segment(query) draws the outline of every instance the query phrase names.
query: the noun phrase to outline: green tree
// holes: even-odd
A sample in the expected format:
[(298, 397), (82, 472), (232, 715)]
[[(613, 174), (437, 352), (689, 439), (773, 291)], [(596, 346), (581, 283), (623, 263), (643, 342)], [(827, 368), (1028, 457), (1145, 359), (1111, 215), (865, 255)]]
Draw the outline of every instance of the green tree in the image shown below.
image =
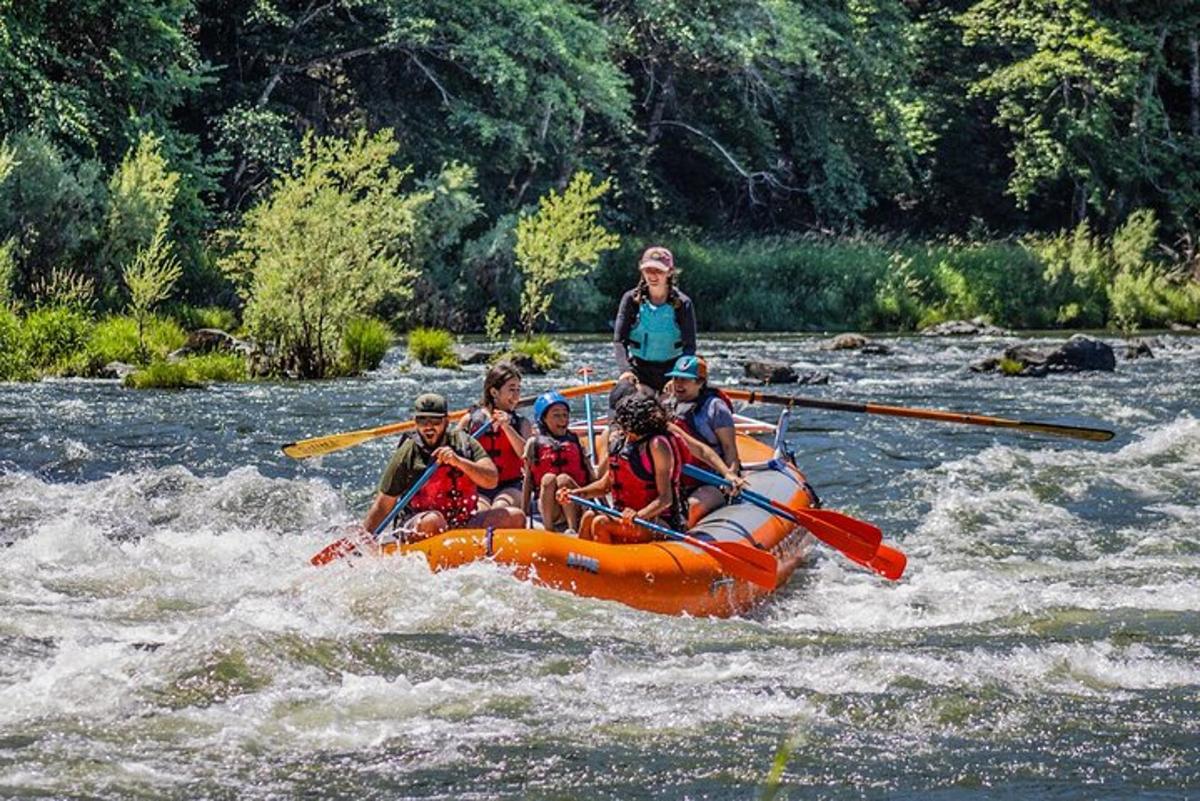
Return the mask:
[(95, 249), (106, 200), (106, 191), (101, 176), (102, 166), (94, 160), (80, 161), (66, 155), (43, 135), (35, 132), (20, 132), (4, 138), (2, 147), (8, 152), (9, 166), (7, 177), (0, 181), (0, 242), (10, 240), (16, 244), (11, 254), (16, 267), (12, 290), (18, 297), (29, 298), (33, 285), (45, 282), (55, 268), (66, 268), (93, 277), (88, 257)]
[(409, 264), (420, 213), (429, 202), (428, 192), (407, 194), (402, 190), (408, 171), (390, 166), (399, 148), (390, 130), (369, 136), (363, 131), (350, 140), (308, 136), (289, 172), (275, 181), (270, 195), (247, 213), (236, 235), (237, 249), (221, 263), (245, 300), (244, 322), (252, 337), (277, 349), (279, 367), (306, 378), (322, 377), (336, 369), (342, 334), (351, 319), (370, 314), (388, 297), (409, 298), (415, 274)]
[(188, 27), (194, 22), (194, 0), (9, 0), (0, 4), (0, 134), (32, 127), (44, 133), (51, 141), (78, 154), (95, 154), (105, 161), (116, 160), (142, 130), (131, 124), (131, 113), (153, 128), (171, 129), (170, 119), (175, 110), (209, 80)]
[[(170, 248), (162, 242), (170, 224), (170, 214), (179, 188), (180, 174), (171, 170), (162, 152), (162, 138), (145, 132), (126, 154), (109, 180), (109, 206), (104, 228), (104, 242), (100, 258), (105, 271), (102, 279), (114, 278), (117, 272), (132, 262), (143, 261), (147, 254), (167, 259)], [(116, 289), (115, 279), (103, 285), (103, 291)]]
[(1009, 192), (1022, 207), (1066, 190), (1073, 223), (1098, 214), (1107, 230), (1115, 229), (1133, 209), (1149, 202), (1171, 208), (1176, 219), (1184, 208), (1198, 208), (1200, 194), (1193, 162), (1200, 151), (1199, 129), (1181, 143), (1175, 131), (1187, 128), (1187, 116), (1196, 114), (1199, 86), (1193, 92), (1190, 109), (1178, 102), (1174, 111), (1163, 83), (1172, 80), (1173, 60), (1181, 67), (1197, 56), (1181, 56), (1184, 41), (1194, 45), (1200, 4), (1192, 0), (1177, 3), (1070, 0), (1036, 3), (1024, 0), (984, 0), (975, 3), (959, 18), (965, 41), (980, 51), (982, 74), (970, 90), (995, 102), (995, 122), (1011, 136)]
[(139, 354), (143, 361), (147, 361), (148, 353), (145, 337), (146, 325), (155, 306), (169, 297), (174, 286), (183, 272), (166, 238), (168, 219), (165, 214), (160, 217), (158, 226), (148, 243), (137, 250), (129, 264), (124, 269), (122, 274), (129, 296), (129, 311), (137, 322)]
[(561, 194), (552, 190), (540, 199), (537, 211), (521, 218), (517, 225), (515, 257), (523, 278), (520, 312), (521, 322), (527, 338), (531, 337), (538, 321), (548, 319), (554, 296), (552, 289), (556, 283), (586, 276), (596, 269), (601, 254), (619, 246), (619, 236), (604, 229), (597, 221), (600, 210), (599, 200), (612, 188), (609, 180), (595, 184), (591, 174), (581, 171), (575, 175)]

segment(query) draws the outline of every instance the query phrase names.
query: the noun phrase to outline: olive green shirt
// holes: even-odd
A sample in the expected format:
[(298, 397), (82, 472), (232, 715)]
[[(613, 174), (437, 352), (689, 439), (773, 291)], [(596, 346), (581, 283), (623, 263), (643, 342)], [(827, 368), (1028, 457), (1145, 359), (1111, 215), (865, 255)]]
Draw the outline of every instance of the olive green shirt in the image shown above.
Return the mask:
[(488, 455), (480, 443), (468, 434), (460, 430), (448, 428), (444, 437), (433, 448), (427, 448), (419, 437), (406, 437), (396, 449), (382, 475), (379, 485), (379, 492), (392, 497), (402, 496), (415, 482), (428, 466), (432, 452), (443, 445), (449, 445), (456, 453), (475, 463)]

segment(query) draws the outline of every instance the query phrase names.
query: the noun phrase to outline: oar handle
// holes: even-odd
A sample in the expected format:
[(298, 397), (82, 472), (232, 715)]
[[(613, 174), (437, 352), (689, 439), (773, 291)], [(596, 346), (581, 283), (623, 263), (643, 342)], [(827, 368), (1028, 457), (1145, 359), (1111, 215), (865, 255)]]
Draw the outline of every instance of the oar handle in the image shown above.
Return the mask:
[[(404, 495), (397, 502), (389, 513), (373, 531), (372, 536), (377, 539), (380, 535), (392, 521), (411, 501), (432, 476), (440, 465), (437, 461), (432, 461)], [(471, 436), (476, 437), (486, 432), (491, 426), (490, 420), (479, 427)]]

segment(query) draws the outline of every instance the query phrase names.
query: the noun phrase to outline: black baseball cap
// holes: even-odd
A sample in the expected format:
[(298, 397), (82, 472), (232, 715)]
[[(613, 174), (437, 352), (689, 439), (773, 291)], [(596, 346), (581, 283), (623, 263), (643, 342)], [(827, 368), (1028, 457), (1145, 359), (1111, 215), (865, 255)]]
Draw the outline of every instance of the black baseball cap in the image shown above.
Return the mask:
[(424, 393), (417, 397), (414, 403), (413, 410), (414, 417), (445, 417), (448, 413), (446, 399), (442, 395), (435, 393)]

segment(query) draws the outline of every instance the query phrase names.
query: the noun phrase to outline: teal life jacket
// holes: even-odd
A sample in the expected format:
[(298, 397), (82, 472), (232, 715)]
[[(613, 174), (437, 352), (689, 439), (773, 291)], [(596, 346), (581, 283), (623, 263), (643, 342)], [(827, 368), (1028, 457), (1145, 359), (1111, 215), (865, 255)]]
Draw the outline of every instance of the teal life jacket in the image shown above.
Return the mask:
[(657, 306), (644, 300), (640, 305), (636, 323), (630, 332), (627, 342), (630, 356), (649, 362), (664, 362), (676, 359), (682, 354), (682, 333), (678, 324), (674, 306), (669, 302)]

